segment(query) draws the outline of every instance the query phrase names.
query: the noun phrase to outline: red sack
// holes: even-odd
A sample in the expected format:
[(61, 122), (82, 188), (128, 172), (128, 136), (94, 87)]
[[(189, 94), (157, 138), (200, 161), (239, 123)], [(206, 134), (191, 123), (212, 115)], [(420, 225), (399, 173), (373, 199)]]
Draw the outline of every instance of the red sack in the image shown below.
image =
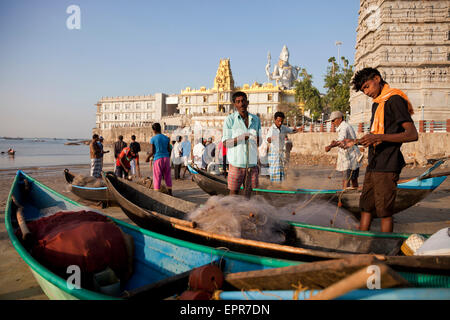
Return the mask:
[(109, 266), (116, 274), (120, 279), (127, 271), (127, 267), (128, 255), (123, 235), (121, 231), (109, 218), (94, 212), (81, 211), (77, 212), (60, 212), (48, 217), (43, 217), (38, 220), (26, 223), (28, 227), (36, 240), (31, 252), (35, 258), (44, 265), (61, 270), (65, 270), (69, 265), (76, 265), (80, 267), (82, 273), (94, 273), (102, 271)]

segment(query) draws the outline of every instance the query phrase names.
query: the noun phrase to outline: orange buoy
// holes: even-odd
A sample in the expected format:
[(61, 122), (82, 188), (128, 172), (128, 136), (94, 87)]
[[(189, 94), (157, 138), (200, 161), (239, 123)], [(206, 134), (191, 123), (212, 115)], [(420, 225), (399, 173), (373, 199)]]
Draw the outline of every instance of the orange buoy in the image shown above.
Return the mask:
[(189, 286), (191, 289), (204, 290), (210, 292), (212, 292), (222, 287), (224, 279), (223, 273), (218, 266), (214, 265), (209, 265), (194, 269), (190, 274), (189, 279)]

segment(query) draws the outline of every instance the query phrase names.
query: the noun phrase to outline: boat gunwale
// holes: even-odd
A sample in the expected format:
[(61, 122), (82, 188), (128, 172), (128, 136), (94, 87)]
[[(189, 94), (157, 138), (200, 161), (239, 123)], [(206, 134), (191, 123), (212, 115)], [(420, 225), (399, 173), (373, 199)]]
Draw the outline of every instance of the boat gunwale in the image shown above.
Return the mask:
[[(429, 190), (434, 191), (448, 176), (436, 177), (432, 177), (420, 180), (418, 178), (431, 171), (427, 170), (426, 172), (410, 180), (398, 184), (396, 188), (401, 189)], [(345, 189), (311, 189), (299, 188), (295, 190), (264, 189), (262, 188), (254, 188), (253, 191), (258, 192), (270, 193), (289, 194), (337, 194), (347, 192), (349, 191)], [(213, 177), (210, 177), (208, 173), (203, 170), (195, 169), (191, 167), (189, 171), (193, 174), (197, 174), (206, 178), (217, 182), (222, 183), (219, 179), (213, 179)], [(415, 185), (417, 186), (411, 185), (411, 183), (425, 181), (434, 181), (438, 182), (435, 184), (423, 186)], [(353, 190), (357, 192), (361, 192), (361, 190)], [(190, 165), (188, 163), (188, 170)], [(241, 191), (243, 188), (241, 185)]]

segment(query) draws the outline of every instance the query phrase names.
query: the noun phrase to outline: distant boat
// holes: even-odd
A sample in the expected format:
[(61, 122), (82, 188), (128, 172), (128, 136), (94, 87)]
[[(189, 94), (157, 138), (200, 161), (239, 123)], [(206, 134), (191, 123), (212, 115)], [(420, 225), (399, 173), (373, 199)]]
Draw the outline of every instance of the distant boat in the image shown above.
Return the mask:
[(23, 138), (17, 137), (16, 138), (10, 137), (2, 137), (3, 139), (8, 140), (23, 140)]

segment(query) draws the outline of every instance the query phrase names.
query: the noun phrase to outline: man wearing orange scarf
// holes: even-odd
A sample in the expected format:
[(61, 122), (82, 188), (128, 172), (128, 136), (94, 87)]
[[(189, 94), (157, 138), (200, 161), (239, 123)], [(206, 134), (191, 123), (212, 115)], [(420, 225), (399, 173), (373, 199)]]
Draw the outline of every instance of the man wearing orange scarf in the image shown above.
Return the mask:
[[(412, 118), (413, 108), (407, 96), (400, 90), (392, 88), (383, 80), (379, 70), (371, 68), (364, 68), (356, 73), (352, 81), (353, 89), (362, 92), (373, 99), (371, 126), (370, 133), (361, 138), (358, 143), (369, 148), (368, 161), (360, 203), (361, 214), (360, 229), (366, 231), (370, 229), (371, 222), (374, 217), (381, 218), (381, 232), (393, 232), (393, 221), (394, 205), (396, 196), (397, 182), (402, 169), (406, 165), (400, 150), (402, 143), (418, 141), (418, 134)], [(346, 147), (351, 146), (355, 141), (346, 143)]]

